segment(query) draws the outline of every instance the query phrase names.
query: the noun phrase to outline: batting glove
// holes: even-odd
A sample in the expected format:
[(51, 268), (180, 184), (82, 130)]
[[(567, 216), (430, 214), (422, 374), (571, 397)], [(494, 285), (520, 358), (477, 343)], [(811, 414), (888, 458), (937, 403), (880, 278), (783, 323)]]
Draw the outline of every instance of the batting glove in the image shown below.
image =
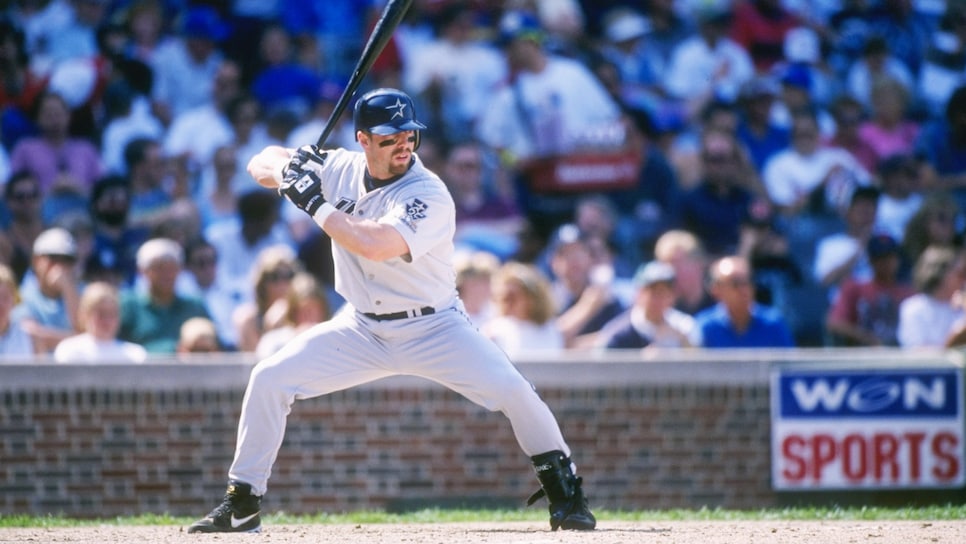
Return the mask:
[(307, 145), (299, 148), (283, 171), (283, 181), (278, 187), (278, 192), (300, 209), (312, 217), (326, 201), (322, 191), (322, 183), (315, 169), (324, 165), (328, 153), (320, 153), (317, 147), (312, 145)]

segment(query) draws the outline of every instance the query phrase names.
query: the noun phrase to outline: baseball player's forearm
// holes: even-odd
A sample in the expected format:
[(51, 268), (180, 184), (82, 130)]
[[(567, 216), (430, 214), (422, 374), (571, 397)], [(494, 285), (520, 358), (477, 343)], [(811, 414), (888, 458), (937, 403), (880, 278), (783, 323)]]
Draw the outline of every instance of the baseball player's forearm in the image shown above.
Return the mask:
[(382, 261), (408, 254), (409, 250), (408, 244), (399, 232), (391, 225), (366, 219), (359, 219), (339, 211), (329, 214), (321, 226), (334, 242), (352, 253), (373, 261)]
[(282, 170), (288, 163), (291, 159), (294, 150), (289, 149), (279, 146), (268, 146), (251, 158), (247, 166), (247, 170), (259, 185), (272, 189), (277, 188), (282, 180)]

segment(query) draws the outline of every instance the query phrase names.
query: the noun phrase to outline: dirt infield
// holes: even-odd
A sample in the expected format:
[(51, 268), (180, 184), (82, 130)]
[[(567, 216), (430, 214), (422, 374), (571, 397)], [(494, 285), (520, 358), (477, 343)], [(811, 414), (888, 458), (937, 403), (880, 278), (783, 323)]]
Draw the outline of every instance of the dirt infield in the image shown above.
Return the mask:
[(157, 544), (193, 543), (201, 544), (233, 542), (275, 544), (339, 543), (344, 544), (569, 544), (629, 544), (648, 543), (671, 544), (783, 544), (800, 543), (843, 544), (864, 543), (887, 544), (961, 544), (966, 542), (966, 521), (753, 521), (609, 522), (604, 519), (593, 533), (552, 532), (543, 524), (530, 522), (407, 524), (278, 525), (265, 527), (259, 535), (188, 535), (184, 527), (168, 526), (119, 527), (111, 526), (67, 528), (0, 529), (0, 543), (33, 543), (114, 544), (118, 543)]

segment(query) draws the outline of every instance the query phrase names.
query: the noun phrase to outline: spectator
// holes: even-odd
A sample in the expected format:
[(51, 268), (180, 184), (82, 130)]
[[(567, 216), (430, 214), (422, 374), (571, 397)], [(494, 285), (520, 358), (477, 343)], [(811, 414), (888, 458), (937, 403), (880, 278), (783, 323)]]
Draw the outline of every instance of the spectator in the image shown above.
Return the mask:
[(255, 189), (238, 196), (238, 220), (215, 226), (206, 230), (203, 235), (216, 247), (219, 257), (218, 282), (227, 288), (246, 293), (251, 291), (251, 268), (262, 249), (279, 244), (294, 248), (295, 244), (284, 223), (280, 222), (280, 202), (275, 192), (262, 189)]
[(425, 112), (428, 126), (440, 127), (439, 132), (443, 141), (450, 145), (466, 140), (471, 134), (490, 96), (507, 76), (507, 61), (497, 49), (478, 40), (479, 30), (474, 19), (476, 13), (463, 1), (455, 1), (443, 6), (434, 19), (436, 35), (419, 48), (403, 66), (403, 87), (413, 96), (425, 102), (427, 107), (420, 108), (421, 114)]
[(651, 29), (649, 21), (637, 10), (630, 8), (615, 8), (605, 16), (604, 40), (601, 46), (601, 56), (615, 67), (619, 82), (617, 92), (620, 101), (640, 108), (659, 109), (666, 97), (660, 77), (664, 70), (666, 59), (662, 58), (658, 50), (649, 46), (647, 37)]
[(71, 233), (74, 238), (77, 249), (77, 256), (74, 263), (74, 270), (82, 285), (90, 281), (87, 266), (93, 255), (94, 241), (93, 223), (89, 213), (82, 211), (74, 211), (60, 215), (52, 222), (50, 227), (60, 227)]
[(209, 6), (193, 6), (184, 10), (179, 26), (179, 34), (163, 41), (154, 52), (151, 65), (155, 80), (152, 96), (154, 109), (158, 118), (167, 126), (176, 118), (193, 109), (204, 106), (216, 92), (212, 89), (218, 87), (217, 74), (221, 69), (224, 58), (217, 44), (227, 37), (228, 30), (215, 9)]
[(507, 195), (508, 190), (497, 178), (500, 171), (485, 163), (485, 156), (479, 143), (470, 141), (454, 145), (448, 152), (442, 176), (453, 197), (456, 207), (456, 227), (455, 244), (472, 249), (490, 251), (504, 260), (516, 252), (516, 242), (523, 225), (524, 219), (511, 195)]
[(105, 171), (111, 174), (122, 175), (127, 174), (128, 170), (124, 160), (124, 152), (128, 144), (139, 138), (160, 140), (164, 133), (164, 127), (150, 112), (150, 107), (146, 99), (137, 95), (126, 81), (117, 81), (110, 84), (105, 93), (104, 105), (108, 118), (105, 122), (101, 140), (101, 156)]
[(11, 18), (5, 16), (0, 18), (0, 143), (7, 150), (11, 150), (20, 138), (33, 132), (30, 120), (30, 113), (35, 109), (35, 102), (47, 86), (49, 76), (31, 67), (24, 29)]
[(899, 345), (904, 348), (944, 347), (956, 331), (954, 327), (964, 316), (964, 311), (960, 304), (954, 303), (954, 296), (961, 290), (966, 277), (966, 262), (960, 249), (931, 246), (924, 251), (916, 262), (913, 273), (913, 284), (917, 292), (903, 301), (899, 307), (899, 319), (897, 333)]
[(173, 201), (172, 197), (163, 185), (167, 173), (161, 145), (158, 141), (147, 138), (136, 138), (124, 148), (124, 158), (129, 184), (131, 189), (129, 207), (126, 220), (130, 227), (151, 230), (158, 226)]
[(915, 85), (914, 77), (905, 64), (890, 53), (888, 41), (884, 37), (872, 35), (866, 43), (861, 58), (855, 60), (848, 69), (847, 78), (847, 92), (857, 100), (864, 108), (869, 108), (872, 104), (871, 98), (873, 82), (885, 78), (892, 79), (905, 88), (906, 92), (912, 92)]
[(44, 201), (43, 214), (48, 221), (62, 211), (84, 207), (94, 182), (100, 177), (102, 171), (98, 149), (89, 141), (69, 136), (70, 110), (66, 101), (59, 95), (46, 91), (37, 97), (33, 117), (39, 135), (20, 139), (11, 152), (11, 171), (26, 170), (36, 177), (39, 182)]
[(966, 204), (966, 85), (960, 85), (951, 95), (945, 106), (944, 114), (927, 124), (920, 135), (915, 147), (915, 156), (924, 158), (924, 188), (951, 191), (961, 210)]
[(130, 4), (123, 18), (129, 37), (129, 41), (126, 46), (126, 54), (132, 58), (150, 65), (154, 64), (154, 58), (164, 39), (165, 19), (165, 11), (161, 0), (134, 0)]
[(779, 84), (770, 76), (759, 76), (750, 80), (743, 85), (737, 106), (741, 114), (740, 121), (735, 134), (748, 151), (751, 160), (756, 172), (761, 172), (766, 162), (775, 154), (789, 146), (790, 140), (789, 130), (774, 123), (771, 116), (772, 108), (779, 95), (780, 89)]
[(929, 246), (952, 247), (960, 243), (962, 234), (958, 229), (957, 223), (961, 218), (961, 210), (955, 199), (951, 198), (949, 194), (944, 192), (934, 192), (926, 196), (922, 204), (907, 224), (903, 240), (903, 250), (906, 257), (912, 263), (916, 263), (924, 250)]
[(899, 319), (899, 306), (902, 301), (915, 294), (915, 290), (906, 282), (900, 280), (898, 276), (901, 264), (900, 247), (895, 239), (884, 233), (870, 238), (866, 251), (872, 267), (873, 275), (869, 281), (846, 280), (834, 300), (826, 321), (826, 326), (835, 344), (850, 346), (898, 346), (897, 331)]
[(693, 317), (675, 309), (674, 268), (669, 264), (659, 261), (652, 261), (641, 266), (633, 278), (637, 289), (636, 296), (631, 307), (605, 325), (598, 336), (598, 345), (608, 349), (688, 347), (695, 324)]
[(667, 231), (659, 237), (655, 244), (654, 251), (655, 259), (672, 265), (675, 271), (675, 287), (677, 303), (675, 307), (685, 313), (693, 315), (710, 306), (714, 303), (704, 284), (708, 260), (707, 254), (698, 238), (692, 232), (676, 229)]
[(163, 144), (165, 156), (174, 161), (184, 174), (190, 177), (196, 176), (210, 162), (215, 150), (220, 146), (230, 144), (235, 140), (235, 133), (227, 114), (229, 104), (240, 94), (240, 71), (238, 65), (230, 60), (219, 63), (213, 76), (205, 80), (212, 82), (205, 101), (199, 105), (178, 114), (171, 120)]
[[(327, 77), (321, 81), (313, 102), (313, 108), (300, 125), (296, 126), (289, 134), (285, 147), (296, 149), (307, 142), (315, 141), (324, 128), (345, 86), (341, 80), (333, 77)], [(324, 147), (329, 148), (343, 148), (359, 150), (361, 148), (355, 140), (351, 116), (345, 115), (339, 117)]]
[(748, 182), (751, 165), (745, 163), (736, 139), (728, 134), (717, 132), (708, 132), (702, 136), (701, 146), (702, 182), (683, 196), (681, 208), (682, 226), (699, 237), (704, 248), (713, 255), (732, 254), (737, 250), (741, 226), (755, 197)]
[(148, 239), (148, 230), (142, 227), (134, 229), (128, 225), (127, 218), (130, 202), (130, 184), (121, 176), (109, 176), (98, 180), (91, 192), (90, 209), (94, 230), (94, 240), (91, 258), (86, 264), (87, 272), (101, 277), (121, 287), (133, 285), (137, 273), (136, 254), (140, 245)]
[(54, 360), (59, 363), (86, 363), (90, 364), (111, 363), (143, 363), (147, 356), (146, 350), (140, 345), (117, 339), (120, 322), (120, 306), (118, 290), (115, 286), (105, 282), (94, 282), (85, 286), (80, 298), (78, 316), (81, 333), (61, 340), (57, 345), (53, 353)]
[(771, 113), (771, 121), (778, 126), (791, 130), (797, 114), (805, 112), (811, 112), (816, 121), (819, 131), (820, 140), (824, 141), (832, 137), (836, 128), (834, 120), (826, 108), (828, 103), (818, 102), (814, 87), (819, 86), (815, 81), (817, 69), (805, 63), (789, 62), (776, 69), (776, 73), (781, 89), (779, 97), (773, 105)]
[(181, 326), (176, 351), (178, 355), (212, 353), (224, 351), (219, 339), (215, 324), (209, 319), (202, 317), (192, 317), (184, 322)]
[(966, 8), (957, 2), (947, 2), (946, 10), (940, 19), (939, 23), (928, 44), (921, 69), (914, 73), (918, 75), (916, 92), (926, 114), (937, 119), (942, 116), (949, 100), (957, 87), (962, 84), (962, 73), (966, 64)]
[(241, 185), (240, 179), (244, 170), (238, 169), (238, 162), (237, 149), (231, 145), (225, 145), (220, 147), (215, 151), (210, 168), (206, 169), (207, 179), (202, 182), (198, 201), (199, 211), (202, 221), (202, 228), (206, 229), (217, 223), (229, 222), (237, 218), (238, 212), (237, 203), (239, 192), (235, 189)]
[(786, 227), (776, 215), (772, 206), (764, 199), (757, 199), (751, 203), (746, 215), (741, 224), (737, 255), (749, 260), (755, 280), (755, 300), (761, 304), (775, 307), (787, 317), (796, 310), (791, 299), (792, 290), (805, 284), (805, 280), (797, 260), (801, 258), (790, 250), (790, 241), (786, 233)]
[(604, 195), (597, 193), (592, 193), (582, 197), (577, 201), (573, 223), (584, 237), (591, 242), (591, 251), (595, 265), (610, 268), (609, 275), (622, 279), (628, 279), (632, 276), (639, 261), (634, 259), (639, 253), (624, 253), (626, 246), (621, 243), (623, 239), (618, 232), (618, 225), (621, 220), (620, 215), (611, 200)]
[(78, 326), (77, 316), (80, 291), (75, 265), (78, 255), (76, 241), (67, 229), (51, 228), (42, 232), (35, 241), (32, 249), (31, 272), (36, 283), (32, 284), (25, 280), (20, 303), (14, 311), (14, 319), (18, 320), (31, 336), (37, 354), (50, 354), (61, 340), (76, 333)]
[(202, 299), (216, 327), (221, 348), (226, 351), (234, 350), (238, 341), (238, 333), (232, 320), (232, 314), (244, 296), (240, 293), (224, 286), (218, 280), (218, 251), (209, 241), (199, 237), (188, 243), (185, 248), (185, 267), (192, 281), (186, 292)]
[(456, 288), (464, 310), (469, 318), (478, 328), (494, 316), (494, 312), (492, 292), (492, 277), (499, 268), (501, 263), (497, 257), (491, 253), (483, 251), (458, 254), (454, 259), (454, 266), (456, 273)]
[(267, 331), (260, 337), (254, 350), (258, 359), (262, 360), (278, 351), (293, 338), (302, 332), (329, 319), (330, 314), (326, 292), (310, 273), (301, 271), (294, 276), (285, 295), (286, 305), (286, 314), (280, 325)]
[(538, 352), (544, 350), (559, 350), (564, 348), (564, 338), (554, 319), (555, 309), (547, 278), (535, 266), (517, 262), (508, 262), (501, 266), (493, 277), (493, 298), (496, 315), (481, 326), (480, 331), (492, 340), (513, 359), (528, 352)]
[(848, 197), (856, 187), (870, 184), (870, 177), (867, 171), (844, 149), (821, 147), (819, 128), (815, 116), (810, 111), (795, 114), (792, 129), (792, 143), (789, 148), (774, 155), (766, 164), (763, 173), (763, 180), (770, 198), (786, 216), (792, 216), (802, 213), (814, 215), (834, 215), (848, 204)]
[(748, 52), (758, 73), (765, 73), (784, 60), (783, 47), (789, 32), (800, 26), (803, 22), (796, 14), (786, 9), (780, 0), (752, 0), (737, 3), (734, 12), (734, 20), (731, 30), (731, 38)]
[(729, 0), (694, 1), (691, 13), (697, 23), (698, 33), (681, 42), (674, 50), (664, 78), (666, 89), (670, 96), (686, 103), (690, 112), (699, 112), (706, 102), (715, 99), (734, 103), (742, 85), (753, 77), (755, 72), (752, 60), (747, 51), (729, 37), (734, 19)]
[(664, 74), (676, 46), (693, 35), (695, 30), (686, 13), (679, 10), (676, 0), (652, 0), (641, 5), (649, 25), (649, 30), (644, 39), (644, 47), (653, 50), (661, 63), (655, 68), (658, 74)]
[(595, 275), (594, 262), (588, 241), (574, 224), (565, 224), (559, 228), (548, 249), (552, 283), (552, 292), (558, 313), (555, 324), (563, 335), (566, 347), (585, 347), (595, 344), (594, 335), (609, 321), (625, 309), (612, 286), (613, 273), (601, 278)]
[[(626, 275), (630, 276), (637, 265), (649, 257), (655, 240), (665, 231), (680, 224), (680, 203), (683, 184), (678, 174), (678, 164), (674, 164), (656, 140), (648, 138), (650, 122), (644, 113), (629, 112), (630, 121), (627, 125), (628, 146), (637, 148), (642, 161), (635, 185), (623, 190), (595, 191), (589, 196), (604, 195), (615, 210), (615, 232), (610, 241), (616, 244), (619, 255), (633, 263)], [(577, 203), (579, 207), (582, 196)]]
[(908, 224), (923, 203), (924, 199), (919, 178), (919, 165), (912, 156), (899, 154), (887, 157), (878, 162), (877, 172), (881, 189), (876, 216), (875, 230), (887, 233), (901, 244)]
[[(842, 93), (841, 78), (833, 73), (823, 57), (821, 41), (818, 30), (808, 26), (800, 26), (790, 30), (785, 37), (783, 45), (784, 62), (776, 65), (773, 70), (787, 77), (794, 73), (800, 74), (798, 85), (805, 94), (800, 99), (814, 105), (817, 108), (826, 108), (832, 99)], [(786, 93), (786, 103), (789, 98)]]
[(879, 159), (876, 151), (871, 144), (862, 138), (858, 128), (863, 125), (865, 118), (865, 110), (861, 103), (852, 96), (846, 94), (839, 97), (831, 103), (831, 113), (835, 121), (835, 130), (831, 138), (826, 142), (828, 147), (843, 149), (851, 154), (859, 164), (869, 172), (874, 172)]
[(516, 76), (495, 91), (479, 120), (476, 133), (480, 140), (497, 154), (515, 177), (516, 195), (523, 211), (540, 237), (546, 240), (556, 227), (570, 218), (575, 201), (573, 197), (556, 195), (534, 187), (533, 173), (528, 170), (538, 158), (552, 158), (573, 151), (586, 143), (588, 134), (607, 128), (620, 128), (620, 112), (605, 88), (585, 66), (574, 60), (551, 55), (544, 50), (545, 33), (531, 13), (508, 10), (500, 21), (500, 37), (510, 70)]
[(253, 266), (251, 283), (253, 294), (253, 301), (244, 303), (237, 307), (231, 316), (238, 339), (237, 347), (240, 351), (251, 352), (255, 351), (259, 341), (266, 332), (286, 324), (286, 317), (289, 311), (286, 295), (296, 274), (303, 270), (290, 246), (279, 245), (267, 247), (258, 254)]
[(717, 303), (714, 307), (704, 310), (695, 316), (697, 325), (691, 341), (693, 345), (708, 348), (739, 348), (772, 347), (776, 348), (793, 347), (794, 343), (790, 330), (781, 314), (773, 308), (761, 305), (754, 301), (754, 291), (750, 263), (744, 258), (733, 256), (725, 256), (712, 263), (709, 269), (709, 288)]
[[(283, 140), (272, 136), (269, 131), (269, 127), (265, 120), (263, 107), (255, 97), (246, 93), (240, 93), (229, 101), (226, 107), (226, 115), (232, 131), (232, 138), (230, 143), (236, 147), (237, 167), (238, 171), (244, 172), (249, 158), (256, 154), (267, 145), (281, 145)], [(251, 187), (251, 177), (240, 175), (234, 178), (233, 189), (238, 193), (243, 192)], [(210, 160), (204, 164), (210, 165)]]
[(870, 144), (876, 153), (877, 160), (882, 159), (894, 154), (911, 154), (920, 130), (919, 124), (909, 119), (909, 95), (907, 89), (893, 79), (882, 79), (874, 82), (871, 91), (871, 118), (859, 126), (859, 137)]
[(4, 186), (4, 207), (9, 216), (9, 221), (0, 232), (0, 261), (9, 265), (16, 276), (19, 285), (30, 266), (32, 247), (36, 239), (44, 229), (40, 213), (41, 205), (41, 191), (36, 177), (25, 171), (13, 173)]
[(140, 344), (150, 353), (175, 353), (182, 323), (193, 317), (210, 317), (201, 299), (178, 294), (174, 287), (183, 263), (183, 248), (171, 239), (155, 238), (144, 243), (137, 252), (137, 265), (146, 282), (145, 289), (127, 289), (121, 297), (121, 321), (118, 337), (123, 340)]
[(47, 28), (42, 41), (43, 47), (43, 55), (49, 59), (56, 66), (72, 59), (88, 59), (93, 57), (98, 53), (96, 34), (96, 30), (104, 24), (106, 19), (108, 3), (100, 0), (72, 0), (68, 3), (68, 15), (60, 26), (51, 26)]
[(879, 190), (873, 187), (864, 187), (854, 191), (844, 215), (845, 231), (831, 234), (818, 240), (814, 266), (814, 278), (824, 286), (833, 288), (832, 294), (845, 278), (851, 278), (862, 281), (868, 281), (873, 276), (865, 249), (873, 233), (879, 196)]
[(35, 352), (34, 344), (30, 335), (20, 322), (14, 318), (12, 311), (19, 302), (18, 281), (10, 267), (0, 263), (0, 358), (12, 356), (33, 356)]
[(283, 110), (291, 112), (300, 118), (305, 117), (310, 110), (321, 82), (319, 76), (310, 68), (295, 62), (291, 36), (284, 26), (277, 24), (269, 24), (263, 28), (259, 41), (258, 56), (261, 64), (251, 86), (252, 92), (261, 107), (268, 111)]
[(162, 215), (158, 224), (151, 232), (152, 237), (171, 238), (184, 247), (192, 241), (202, 236), (202, 218), (196, 202), (190, 198), (182, 197), (174, 200), (171, 205)]

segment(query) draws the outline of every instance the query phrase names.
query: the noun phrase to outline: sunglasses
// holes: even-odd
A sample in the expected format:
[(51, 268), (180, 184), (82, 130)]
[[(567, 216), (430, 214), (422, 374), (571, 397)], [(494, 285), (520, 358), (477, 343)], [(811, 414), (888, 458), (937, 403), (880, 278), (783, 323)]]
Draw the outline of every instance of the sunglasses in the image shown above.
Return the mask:
[(14, 191), (10, 196), (10, 200), (21, 201), (34, 200), (40, 197), (40, 191)]
[(293, 270), (276, 270), (265, 274), (265, 279), (270, 282), (283, 281), (289, 281), (293, 279), (295, 274)]

